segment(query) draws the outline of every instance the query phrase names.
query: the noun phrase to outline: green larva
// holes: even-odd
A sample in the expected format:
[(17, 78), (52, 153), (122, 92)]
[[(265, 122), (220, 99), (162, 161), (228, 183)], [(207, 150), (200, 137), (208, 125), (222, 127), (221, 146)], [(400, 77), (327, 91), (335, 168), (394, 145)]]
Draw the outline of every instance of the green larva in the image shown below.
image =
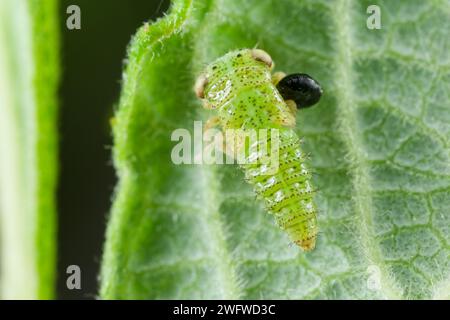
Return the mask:
[[(196, 82), (195, 90), (198, 97), (203, 100), (203, 104), (206, 109), (215, 109), (217, 116), (209, 120), (207, 125), (218, 125), (222, 130), (235, 129), (247, 130), (270, 129), (278, 129), (279, 138), (278, 147), (279, 164), (277, 172), (268, 175), (265, 171), (264, 165), (260, 163), (241, 164), (247, 180), (253, 187), (257, 195), (264, 200), (267, 210), (275, 216), (278, 225), (287, 232), (292, 241), (306, 251), (314, 249), (318, 230), (315, 204), (313, 199), (314, 191), (311, 181), (311, 175), (305, 163), (305, 155), (301, 148), (299, 139), (294, 130), (297, 108), (307, 107), (316, 103), (319, 99), (322, 91), (318, 83), (305, 74), (297, 74), (286, 76), (281, 73), (272, 74), (273, 62), (270, 56), (264, 51), (257, 49), (244, 49), (229, 53), (207, 66)], [(234, 155), (244, 152), (249, 158), (254, 152), (255, 145), (237, 144), (232, 151)], [(257, 140), (271, 145), (270, 138), (265, 137), (270, 141)]]

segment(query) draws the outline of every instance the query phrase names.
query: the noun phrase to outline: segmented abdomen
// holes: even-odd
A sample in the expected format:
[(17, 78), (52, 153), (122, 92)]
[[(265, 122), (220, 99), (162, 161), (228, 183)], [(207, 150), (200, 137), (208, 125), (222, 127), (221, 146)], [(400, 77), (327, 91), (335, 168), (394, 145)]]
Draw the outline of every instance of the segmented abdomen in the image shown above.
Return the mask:
[[(267, 170), (267, 165), (260, 162), (253, 164), (245, 164), (240, 166), (245, 171), (246, 180), (252, 184), (257, 195), (264, 200), (267, 208), (269, 212), (275, 215), (278, 225), (287, 232), (291, 240), (306, 251), (314, 249), (317, 232), (317, 220), (316, 216), (317, 212), (313, 197), (314, 191), (311, 182), (311, 174), (305, 164), (305, 155), (301, 149), (299, 138), (292, 129), (279, 129), (279, 168), (272, 174), (266, 174)], [(257, 152), (257, 144), (249, 147), (248, 158), (255, 157), (255, 152)], [(266, 138), (270, 146), (270, 136)]]

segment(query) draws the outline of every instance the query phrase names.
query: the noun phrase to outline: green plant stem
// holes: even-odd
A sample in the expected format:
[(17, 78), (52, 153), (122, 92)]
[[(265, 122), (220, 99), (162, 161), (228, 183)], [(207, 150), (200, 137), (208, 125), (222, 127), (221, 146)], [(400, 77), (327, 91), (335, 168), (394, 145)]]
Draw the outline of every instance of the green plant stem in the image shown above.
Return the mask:
[(56, 235), (55, 192), (57, 169), (57, 134), (56, 130), (57, 112), (57, 88), (59, 68), (57, 0), (5, 0), (0, 3), (0, 231), (1, 235), (0, 270), (1, 297), (9, 299), (15, 298), (26, 299), (49, 299), (54, 296)]

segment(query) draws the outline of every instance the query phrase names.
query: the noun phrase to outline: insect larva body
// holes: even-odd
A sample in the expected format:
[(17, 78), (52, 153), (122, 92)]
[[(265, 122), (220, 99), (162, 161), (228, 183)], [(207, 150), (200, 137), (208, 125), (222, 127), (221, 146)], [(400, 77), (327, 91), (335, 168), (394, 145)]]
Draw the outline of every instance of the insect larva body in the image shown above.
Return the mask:
[[(275, 142), (269, 134), (257, 137), (256, 144), (247, 144), (245, 138), (237, 141), (227, 153), (231, 153), (236, 157), (242, 156), (248, 160), (240, 165), (244, 172), (247, 180), (253, 187), (257, 195), (264, 200), (267, 210), (274, 215), (279, 226), (288, 233), (291, 240), (306, 251), (314, 249), (317, 231), (316, 207), (313, 200), (313, 188), (311, 182), (311, 175), (305, 164), (305, 156), (301, 148), (300, 141), (294, 130), (296, 113), (295, 106), (306, 107), (318, 101), (317, 94), (320, 98), (321, 89), (313, 79), (312, 85), (308, 84), (309, 78), (305, 75), (292, 75), (280, 80), (278, 74), (271, 75), (273, 63), (269, 55), (262, 50), (254, 49), (244, 49), (228, 53), (209, 65), (197, 81), (196, 88), (197, 96), (203, 99), (204, 108), (217, 110), (217, 117), (212, 121), (220, 126), (223, 131), (230, 129), (238, 129), (245, 134), (252, 130), (267, 129), (277, 129), (277, 170), (268, 170), (268, 164), (260, 161), (253, 161), (261, 155), (259, 146), (266, 145), (268, 151)], [(275, 84), (283, 82), (283, 92), (289, 93), (289, 101), (286, 102)], [(307, 83), (306, 90), (302, 83)]]
[(275, 216), (278, 225), (287, 232), (291, 240), (305, 250), (310, 250), (314, 248), (317, 231), (316, 207), (313, 200), (313, 189), (311, 183), (311, 175), (305, 164), (305, 156), (301, 148), (299, 139), (292, 129), (281, 129), (279, 132), (279, 159), (278, 170), (272, 175), (267, 175), (263, 169), (266, 165), (262, 163), (248, 164), (241, 165), (245, 173), (246, 179), (249, 183), (253, 185), (255, 192), (260, 198), (264, 199), (267, 210)]

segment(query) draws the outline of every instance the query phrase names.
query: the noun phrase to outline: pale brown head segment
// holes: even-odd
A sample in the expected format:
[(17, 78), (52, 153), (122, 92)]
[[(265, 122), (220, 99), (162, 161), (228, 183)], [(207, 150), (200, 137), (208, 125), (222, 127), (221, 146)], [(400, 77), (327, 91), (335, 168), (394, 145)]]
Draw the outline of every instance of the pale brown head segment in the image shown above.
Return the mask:
[(197, 79), (195, 84), (194, 89), (196, 96), (201, 99), (204, 99), (205, 95), (205, 88), (208, 82), (208, 78), (203, 74), (201, 74)]
[(268, 53), (260, 49), (252, 49), (251, 52), (252, 57), (256, 60), (264, 63), (271, 69), (273, 68), (274, 64), (272, 59)]

